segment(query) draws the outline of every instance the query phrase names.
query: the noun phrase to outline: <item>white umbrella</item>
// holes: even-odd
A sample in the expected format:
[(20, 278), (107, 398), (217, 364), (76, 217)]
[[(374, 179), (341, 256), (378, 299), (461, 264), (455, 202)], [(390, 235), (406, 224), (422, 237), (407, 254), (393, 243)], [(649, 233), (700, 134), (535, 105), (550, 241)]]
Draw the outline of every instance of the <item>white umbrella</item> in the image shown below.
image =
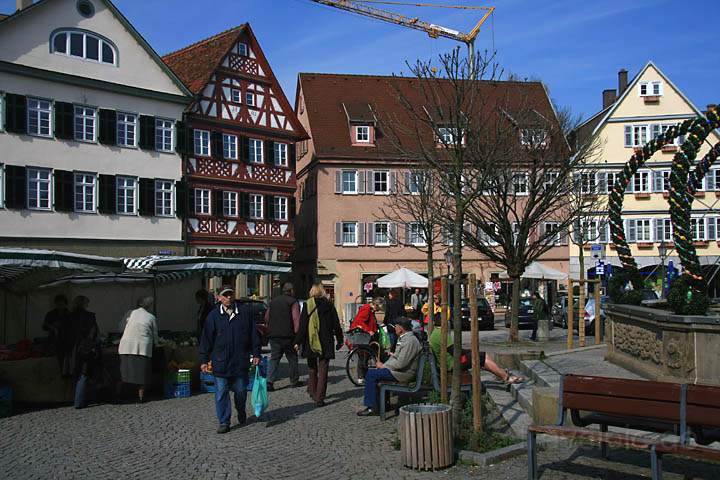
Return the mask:
[[(525, 270), (520, 278), (532, 279), (551, 280), (564, 280), (568, 278), (568, 275), (562, 272), (547, 266), (539, 262), (532, 262)], [(500, 278), (508, 278), (507, 271), (500, 272)]]
[(408, 269), (403, 267), (377, 279), (377, 283), (380, 288), (428, 288), (428, 279)]

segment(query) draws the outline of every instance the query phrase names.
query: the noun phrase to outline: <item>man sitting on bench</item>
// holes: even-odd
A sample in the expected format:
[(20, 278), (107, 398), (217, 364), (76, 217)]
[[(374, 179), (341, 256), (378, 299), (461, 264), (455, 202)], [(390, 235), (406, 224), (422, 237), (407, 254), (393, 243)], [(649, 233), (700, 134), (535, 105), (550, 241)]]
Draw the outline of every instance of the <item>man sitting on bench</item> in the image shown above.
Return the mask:
[(400, 317), (396, 319), (395, 329), (398, 339), (394, 353), (384, 364), (377, 360), (375, 369), (369, 369), (365, 377), (364, 390), (364, 401), (365, 409), (357, 413), (360, 416), (370, 416), (378, 414), (378, 395), (377, 384), (381, 381), (391, 381), (406, 383), (415, 378), (417, 371), (417, 359), (422, 350), (420, 342), (412, 332), (412, 321), (406, 317)]

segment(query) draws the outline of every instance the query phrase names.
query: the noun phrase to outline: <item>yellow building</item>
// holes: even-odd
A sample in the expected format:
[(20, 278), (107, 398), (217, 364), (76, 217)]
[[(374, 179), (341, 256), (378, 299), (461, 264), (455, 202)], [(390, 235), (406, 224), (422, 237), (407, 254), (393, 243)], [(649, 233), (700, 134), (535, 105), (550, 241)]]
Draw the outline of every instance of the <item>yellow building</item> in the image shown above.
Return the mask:
[[(634, 150), (664, 131), (667, 127), (702, 114), (653, 62), (648, 62), (629, 84), (626, 69), (618, 72), (618, 90), (603, 90), (603, 109), (580, 126), (573, 134), (580, 140), (596, 134), (599, 138), (598, 172), (590, 178), (583, 178), (583, 188), (597, 192), (601, 203), (606, 202), (617, 174), (632, 155)], [(679, 268), (679, 260), (673, 246), (668, 203), (669, 174), (673, 157), (683, 140), (679, 139), (674, 145), (666, 146), (655, 154), (635, 175), (625, 194), (623, 208), (626, 236), (639, 267), (649, 280), (655, 280), (660, 272), (661, 259), (658, 247), (662, 241), (667, 247), (665, 263), (671, 261)], [(714, 277), (720, 262), (720, 238), (718, 220), (720, 213), (720, 173), (714, 167), (705, 178), (702, 189), (696, 195), (692, 213), (695, 244), (701, 264), (706, 265), (706, 278)], [(587, 219), (585, 228), (598, 233), (587, 235), (592, 241), (584, 247), (585, 268), (588, 273), (593, 270), (597, 261), (592, 255), (592, 244), (599, 245), (605, 256), (605, 262), (617, 266), (621, 265), (611, 242), (608, 225)], [(570, 274), (577, 279), (580, 270), (579, 247), (570, 243)], [(698, 159), (705, 155), (710, 147), (720, 140), (720, 136), (716, 131), (711, 133), (701, 150)], [(717, 296), (718, 286), (711, 286), (710, 296)], [(710, 283), (720, 285), (716, 280)]]

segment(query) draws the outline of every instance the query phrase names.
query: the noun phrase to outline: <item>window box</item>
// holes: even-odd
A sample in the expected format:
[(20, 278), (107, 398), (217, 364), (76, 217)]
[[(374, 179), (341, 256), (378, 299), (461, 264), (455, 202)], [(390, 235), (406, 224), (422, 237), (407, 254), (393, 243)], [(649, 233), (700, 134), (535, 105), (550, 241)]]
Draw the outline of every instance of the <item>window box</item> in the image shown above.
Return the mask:
[(608, 245), (611, 250), (616, 250), (616, 245), (613, 243), (611, 243)]
[(720, 191), (716, 191), (715, 194), (716, 197), (719, 198), (720, 198)]
[(705, 192), (703, 191), (696, 191), (694, 195), (697, 198), (704, 198), (705, 196)]
[(652, 242), (637, 242), (636, 244), (639, 250), (640, 249), (652, 249), (654, 246)]
[(678, 146), (676, 145), (666, 145), (662, 147), (662, 152), (664, 153), (668, 153), (677, 152), (678, 150)]
[(642, 153), (642, 147), (636, 146), (637, 147), (633, 147), (634, 154), (635, 153)]
[(583, 245), (583, 250), (588, 250), (588, 251), (592, 250), (592, 248), (594, 244), (590, 243), (587, 243)]
[(658, 104), (660, 101), (660, 96), (658, 95), (646, 95), (648, 96), (643, 96), (644, 102), (646, 104)]
[(670, 193), (666, 191), (664, 192), (663, 193), (663, 198), (668, 199), (670, 197)]
[(642, 199), (649, 199), (651, 198), (651, 194), (646, 192), (639, 192), (641, 193), (636, 193), (634, 194), (635, 198), (639, 200)]
[(700, 240), (702, 241), (693, 241), (693, 246), (699, 248), (706, 248), (709, 246), (709, 242), (705, 240)]

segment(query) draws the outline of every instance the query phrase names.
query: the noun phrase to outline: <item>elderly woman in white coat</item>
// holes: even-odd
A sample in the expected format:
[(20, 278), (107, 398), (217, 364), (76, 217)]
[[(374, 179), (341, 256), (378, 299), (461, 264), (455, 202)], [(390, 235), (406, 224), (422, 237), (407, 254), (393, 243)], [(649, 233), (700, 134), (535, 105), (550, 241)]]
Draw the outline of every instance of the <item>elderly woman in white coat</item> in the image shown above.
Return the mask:
[(148, 311), (153, 303), (153, 297), (146, 297), (138, 300), (138, 308), (132, 311), (128, 317), (119, 346), (121, 378), (122, 382), (137, 385), (139, 403), (144, 401), (145, 386), (151, 382), (153, 346), (158, 343), (158, 330), (155, 316)]

